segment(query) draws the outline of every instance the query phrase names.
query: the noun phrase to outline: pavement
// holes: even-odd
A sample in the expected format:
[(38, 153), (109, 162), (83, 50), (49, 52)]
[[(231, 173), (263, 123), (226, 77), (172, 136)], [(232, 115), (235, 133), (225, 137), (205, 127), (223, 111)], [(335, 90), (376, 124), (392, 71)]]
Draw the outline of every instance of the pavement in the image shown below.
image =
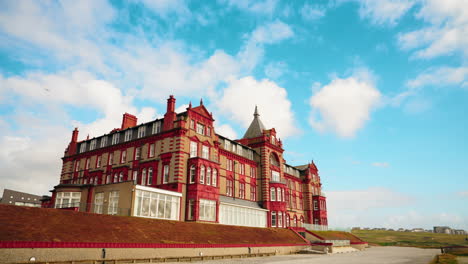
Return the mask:
[(288, 264), (292, 263), (297, 264), (307, 263), (334, 264), (427, 264), (433, 259), (436, 254), (440, 253), (440, 249), (423, 249), (407, 247), (372, 247), (362, 251), (347, 253), (341, 253), (324, 255), (312, 254), (308, 255), (304, 254), (288, 255), (283, 255), (267, 257), (236, 259), (213, 260), (193, 262), (199, 264), (261, 264), (267, 263), (276, 264)]

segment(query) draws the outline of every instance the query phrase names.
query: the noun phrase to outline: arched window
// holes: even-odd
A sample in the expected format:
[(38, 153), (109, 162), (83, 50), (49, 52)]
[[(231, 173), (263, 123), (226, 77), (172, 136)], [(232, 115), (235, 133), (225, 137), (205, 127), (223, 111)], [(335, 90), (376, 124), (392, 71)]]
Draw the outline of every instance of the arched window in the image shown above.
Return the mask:
[(137, 184), (138, 170), (134, 170), (133, 173), (133, 180), (134, 184)]
[(206, 183), (207, 185), (211, 185), (211, 174), (212, 170), (211, 172), (211, 167), (207, 167), (206, 179)]
[(141, 183), (142, 185), (146, 185), (146, 171), (147, 173), (146, 169), (146, 168), (142, 170), (142, 176)]
[(123, 182), (123, 172), (120, 172), (119, 177), (119, 182)]
[(212, 185), (215, 186), (217, 185), (217, 169), (213, 169), (213, 172)]
[(277, 201), (282, 201), (282, 197), (281, 188), (277, 187)]
[(297, 227), (297, 216), (295, 215), (293, 219), (293, 227)]
[(195, 181), (196, 170), (196, 166), (195, 165), (191, 165), (190, 169), (190, 173), (189, 178), (190, 183), (194, 183)]
[(276, 201), (276, 191), (274, 187), (271, 187), (270, 190), (270, 197), (271, 195), (270, 200), (272, 201)]
[(202, 183), (202, 185), (205, 181), (205, 166), (203, 165), (201, 166), (200, 175), (200, 183)]
[(290, 219), (289, 215), (286, 215), (286, 227), (289, 227), (290, 225)]
[(113, 183), (116, 183), (118, 180), (118, 173), (116, 173), (114, 174)]
[(149, 168), (148, 169), (148, 185), (152, 185), (153, 183), (153, 168), (151, 167)]
[(281, 189), (282, 193), (282, 201), (285, 202), (285, 190), (283, 189)]
[(300, 221), (299, 225), (300, 223), (300, 227), (303, 227), (304, 220), (303, 216), (301, 216)]

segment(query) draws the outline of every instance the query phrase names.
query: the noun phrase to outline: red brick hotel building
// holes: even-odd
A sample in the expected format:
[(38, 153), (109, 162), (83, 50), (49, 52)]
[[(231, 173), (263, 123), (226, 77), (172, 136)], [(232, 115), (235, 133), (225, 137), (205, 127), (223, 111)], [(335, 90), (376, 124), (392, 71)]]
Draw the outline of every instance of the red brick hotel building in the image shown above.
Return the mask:
[(171, 95), (167, 101), (167, 110), (163, 118), (137, 125), (137, 117), (124, 113), (121, 128), (113, 130), (108, 134), (78, 142), (78, 129), (73, 130), (71, 141), (65, 151), (59, 184), (53, 188), (51, 200), (42, 202), (44, 206), (102, 214), (108, 214), (185, 221), (207, 222), (239, 226), (291, 228), (301, 231), (306, 227), (310, 229), (327, 229), (326, 199), (321, 190), (320, 176), (314, 163), (298, 166), (288, 165), (283, 157), (283, 146), (274, 129), (266, 129), (262, 123), (256, 108), (253, 121), (243, 137), (237, 140), (229, 139), (215, 132), (212, 115), (201, 102), (197, 107), (190, 106), (182, 113), (175, 113), (175, 98)]

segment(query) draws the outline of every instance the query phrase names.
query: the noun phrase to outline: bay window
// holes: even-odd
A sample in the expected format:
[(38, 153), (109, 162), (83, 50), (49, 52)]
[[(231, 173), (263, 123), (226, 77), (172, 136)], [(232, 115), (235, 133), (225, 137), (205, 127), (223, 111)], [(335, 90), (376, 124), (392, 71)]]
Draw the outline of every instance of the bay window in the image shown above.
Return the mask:
[(81, 194), (81, 192), (58, 192), (56, 196), (55, 207), (56, 208), (61, 208), (78, 207), (80, 206)]
[(272, 227), (276, 227), (277, 223), (276, 212), (274, 211), (272, 212), (271, 213), (271, 225)]
[(212, 186), (216, 187), (217, 183), (217, 169), (213, 169), (212, 185)]
[(274, 187), (271, 187), (270, 190), (270, 201), (276, 201), (276, 191)]
[(137, 187), (142, 189), (136, 189), (135, 203), (133, 215), (136, 216), (152, 218), (174, 220), (179, 220), (180, 200), (179, 194), (168, 191), (162, 190), (152, 191), (145, 189), (149, 187)]
[(189, 175), (189, 182), (191, 183), (195, 183), (196, 170), (196, 166), (195, 165), (191, 165)]
[(207, 185), (211, 185), (211, 174), (212, 172), (211, 167), (207, 167), (206, 178), (206, 183)]
[(205, 180), (205, 166), (203, 165), (201, 165), (200, 174), (200, 183), (203, 184), (204, 184)]

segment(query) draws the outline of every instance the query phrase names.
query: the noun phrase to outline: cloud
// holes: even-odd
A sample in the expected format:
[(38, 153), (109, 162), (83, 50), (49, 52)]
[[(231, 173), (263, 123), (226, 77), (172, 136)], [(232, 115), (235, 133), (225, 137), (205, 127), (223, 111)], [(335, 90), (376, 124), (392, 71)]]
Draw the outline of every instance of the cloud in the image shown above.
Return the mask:
[(385, 162), (375, 162), (371, 164), (373, 165), (371, 166), (377, 167), (386, 168), (390, 166), (389, 163)]
[(297, 127), (295, 118), (291, 108), (291, 103), (287, 97), (287, 91), (273, 82), (266, 79), (259, 81), (250, 76), (239, 79), (236, 79), (229, 82), (227, 87), (224, 89), (220, 99), (216, 104), (222, 113), (241, 125), (245, 129), (248, 127), (253, 119), (253, 112), (256, 104), (260, 113), (260, 117), (267, 128), (275, 128), (279, 137), (283, 138), (297, 134), (299, 131)]
[(309, 21), (317, 20), (325, 16), (326, 12), (326, 9), (323, 7), (317, 5), (313, 6), (307, 3), (301, 8), (300, 13), (303, 19)]
[(247, 0), (219, 0), (218, 2), (225, 4), (227, 4), (230, 8), (234, 7), (244, 11), (247, 12), (256, 14), (271, 15), (273, 14), (277, 6), (278, 2), (278, 0), (265, 0), (261, 1)]
[(233, 140), (239, 138), (235, 130), (228, 124), (223, 124), (219, 126), (215, 125), (215, 127), (216, 133)]
[(468, 191), (461, 191), (457, 193), (457, 197), (458, 196), (462, 198), (468, 198)]
[(421, 2), (421, 7), (419, 11), (415, 16), (416, 18), (426, 22), (426, 26), (416, 30), (400, 34), (398, 37), (399, 46), (404, 50), (414, 50), (414, 57), (419, 58), (432, 58), (443, 55), (451, 55), (457, 52), (461, 52), (466, 58), (468, 55), (468, 2), (455, 0), (427, 0)]
[(288, 65), (284, 62), (269, 62), (265, 67), (265, 74), (268, 78), (272, 79), (276, 79), (279, 78), (285, 74), (288, 70)]
[(416, 88), (426, 86), (441, 86), (454, 85), (459, 86), (464, 88), (468, 88), (468, 67), (436, 67), (438, 68), (433, 68), (425, 72), (420, 74), (415, 78), (407, 82), (407, 86), (411, 88)]
[(309, 99), (309, 103), (312, 109), (309, 119), (311, 126), (315, 129), (322, 132), (332, 131), (344, 138), (352, 138), (358, 130), (364, 126), (365, 122), (370, 119), (370, 114), (378, 105), (381, 98), (381, 94), (375, 85), (371, 75), (367, 70), (356, 71), (352, 76), (345, 78), (334, 78), (330, 83), (319, 88), (315, 87), (313, 94)]
[(396, 25), (399, 19), (414, 5), (414, 1), (404, 0), (381, 0), (377, 1), (371, 0), (362, 0), (358, 2), (360, 3), (359, 14), (361, 18), (369, 19), (373, 24), (380, 25), (387, 25), (392, 26)]

